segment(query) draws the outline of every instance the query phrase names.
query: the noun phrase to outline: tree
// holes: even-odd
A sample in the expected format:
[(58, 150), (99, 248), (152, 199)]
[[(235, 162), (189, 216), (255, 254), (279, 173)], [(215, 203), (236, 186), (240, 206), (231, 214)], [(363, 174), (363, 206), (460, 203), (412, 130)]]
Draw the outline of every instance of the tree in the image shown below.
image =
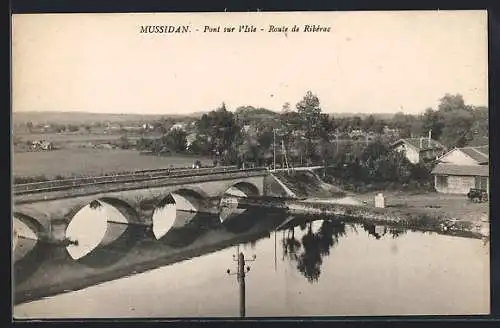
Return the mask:
[(282, 112), (285, 113), (289, 112), (291, 110), (291, 106), (289, 102), (285, 102), (282, 107)]
[(212, 150), (213, 150), (211, 142), (210, 142), (206, 136), (202, 135), (197, 135), (196, 138), (191, 144), (189, 148), (190, 151), (196, 154), (198, 154), (206, 156), (210, 155)]
[(79, 127), (76, 125), (70, 124), (66, 127), (67, 131), (71, 132), (75, 132), (79, 130)]
[[(439, 140), (449, 147), (455, 146), (460, 147), (465, 146), (472, 137), (472, 132), (471, 130), (474, 123), (474, 112), (473, 107), (465, 104), (463, 97), (459, 94), (452, 95), (450, 94), (446, 94), (440, 100), (437, 113), (438, 117), (431, 117), (435, 120), (438, 120), (437, 129), (437, 133), (439, 133)], [(431, 115), (430, 111), (426, 111), (426, 114)], [(431, 132), (435, 135), (436, 131)]]
[(225, 103), (221, 103), (223, 104), (217, 109), (205, 114), (197, 121), (196, 126), (198, 134), (210, 136), (210, 142), (213, 150), (214, 150), (220, 154), (237, 153), (237, 146), (242, 143), (241, 128), (235, 118), (234, 114), (226, 109)]
[(384, 129), (387, 124), (384, 120), (376, 120), (373, 125), (373, 131), (378, 134), (382, 134), (384, 131)]
[(281, 114), (279, 117), (279, 123), (280, 121), (284, 130), (287, 134), (291, 134), (295, 131), (301, 129), (303, 125), (303, 122), (300, 114), (296, 112), (292, 111), (288, 112), (286, 112)]
[(136, 148), (137, 150), (142, 151), (147, 150), (151, 150), (152, 146), (153, 143), (151, 139), (146, 139), (142, 137), (138, 140), (137, 139)]
[(462, 94), (458, 94), (452, 95), (446, 92), (445, 96), (440, 99), (440, 104), (439, 102), (438, 110), (442, 112), (450, 112), (458, 110), (463, 110), (467, 109), (467, 105), (466, 107)]
[(446, 112), (443, 117), (444, 122), (444, 126), (441, 140), (442, 139), (443, 143), (450, 147), (456, 146), (457, 147), (461, 147), (465, 146), (472, 136), (471, 134), (471, 130), (473, 123), (473, 118), (471, 113), (465, 110), (458, 110), (451, 112)]
[(187, 135), (185, 131), (181, 129), (173, 129), (167, 134), (166, 139), (166, 146), (170, 149), (177, 152), (182, 152), (186, 150), (187, 146), (187, 138), (186, 140)]
[(117, 142), (117, 146), (122, 149), (129, 149), (131, 145), (131, 144), (126, 135), (122, 135), (118, 141)]
[(222, 102), (221, 106), (216, 110), (222, 112), (227, 112), (227, 108), (226, 107), (225, 102)]
[(429, 131), (431, 131), (433, 139), (438, 140), (439, 140), (442, 134), (444, 125), (442, 116), (438, 112), (433, 110), (432, 108), (428, 108), (425, 112), (422, 119), (423, 123), (423, 128), (424, 132)]
[(305, 129), (306, 133), (306, 138), (310, 140), (319, 137), (321, 115), (321, 111), (319, 98), (310, 91), (307, 92), (303, 99), (296, 104), (296, 107), (299, 115), (302, 120), (302, 124)]
[(373, 115), (368, 115), (361, 123), (361, 127), (362, 127), (364, 131), (373, 131), (375, 130), (374, 127), (376, 121)]
[(335, 124), (334, 117), (330, 118), (328, 114), (320, 114), (320, 138), (324, 141), (328, 142), (330, 134), (334, 132), (335, 130)]
[(272, 146), (274, 137), (273, 134), (273, 130), (271, 129), (266, 129), (259, 132), (257, 138), (258, 143), (261, 150), (266, 151)]
[(412, 128), (412, 122), (418, 121), (416, 117), (412, 115), (408, 115), (401, 112), (397, 112), (394, 116), (392, 120), (392, 126), (399, 129), (400, 131), (400, 135), (402, 138), (406, 138), (411, 136), (412, 132), (415, 133), (416, 128)]

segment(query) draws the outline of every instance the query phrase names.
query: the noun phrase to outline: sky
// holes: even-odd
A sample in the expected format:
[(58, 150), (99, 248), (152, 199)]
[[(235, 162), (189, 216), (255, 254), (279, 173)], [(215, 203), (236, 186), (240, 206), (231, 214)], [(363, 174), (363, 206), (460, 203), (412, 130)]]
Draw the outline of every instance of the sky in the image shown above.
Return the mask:
[[(413, 11), (405, 12), (215, 13), (87, 14), (34, 14), (14, 15), (12, 23), (12, 111), (79, 111), (111, 113), (180, 114), (212, 110), (224, 102), (230, 110), (247, 105), (279, 111), (286, 101), (293, 106), (310, 90), (319, 97), (323, 112), (390, 113), (398, 112), (419, 113), (430, 107), (436, 108), (439, 100), (445, 93), (462, 94), (467, 104), (482, 106), (488, 104), (487, 11)], [(140, 33), (140, 25), (190, 25), (190, 33), (164, 34)], [(255, 25), (257, 33), (223, 33), (224, 26)], [(305, 23), (330, 27), (330, 32), (302, 32)], [(300, 32), (268, 32), (269, 25), (299, 27)], [(220, 33), (202, 33), (205, 26), (221, 26)]]

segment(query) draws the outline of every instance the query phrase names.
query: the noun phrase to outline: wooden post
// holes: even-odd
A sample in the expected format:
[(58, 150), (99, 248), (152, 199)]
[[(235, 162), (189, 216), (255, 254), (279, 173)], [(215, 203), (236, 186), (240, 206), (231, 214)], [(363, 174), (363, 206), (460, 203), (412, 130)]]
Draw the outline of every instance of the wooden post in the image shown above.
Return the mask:
[(276, 272), (277, 270), (277, 246), (276, 231), (274, 231), (274, 266)]
[[(237, 269), (236, 273), (231, 273), (231, 270), (229, 269), (226, 271), (228, 275), (237, 275), (237, 280), (239, 284), (240, 296), (240, 317), (244, 318), (246, 314), (245, 285), (245, 281), (246, 273), (251, 269), (248, 267), (245, 268), (246, 261), (243, 253), (239, 251), (239, 245), (238, 248), (238, 254), (233, 256), (233, 261), (237, 261)], [(252, 259), (248, 260), (250, 262), (255, 260), (257, 256), (253, 255)]]
[(277, 129), (273, 128), (273, 171), (277, 170), (276, 169), (276, 137), (276, 130)]
[(240, 289), (240, 317), (245, 317), (245, 263), (244, 254), (241, 252), (238, 257), (238, 274)]
[(339, 132), (337, 128), (336, 131), (336, 150), (338, 154), (339, 148)]

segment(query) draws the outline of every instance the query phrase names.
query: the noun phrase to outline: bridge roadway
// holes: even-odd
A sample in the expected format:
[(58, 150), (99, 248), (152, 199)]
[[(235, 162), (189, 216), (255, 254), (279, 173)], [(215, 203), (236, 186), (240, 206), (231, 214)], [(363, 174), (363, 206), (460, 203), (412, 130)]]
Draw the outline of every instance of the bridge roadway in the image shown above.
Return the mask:
[(78, 212), (89, 204), (104, 203), (112, 206), (120, 212), (126, 220), (120, 223), (151, 226), (155, 224), (153, 216), (155, 210), (172, 203), (177, 211), (220, 214), (220, 200), (224, 194), (255, 197), (269, 194), (266, 187), (270, 172), (266, 168), (242, 169), (222, 167), (224, 168), (199, 169), (175, 172), (171, 172), (167, 175), (161, 174), (154, 176), (147, 174), (115, 176), (108, 178), (95, 178), (96, 182), (78, 184), (65, 181), (47, 183), (31, 184), (32, 187), (19, 188), (14, 193), (13, 206), (14, 220), (33, 232), (37, 239), (47, 242), (59, 243), (67, 241), (66, 232), (69, 224)]
[(14, 195), (25, 194), (39, 192), (45, 192), (80, 187), (86, 185), (106, 184), (111, 183), (127, 182), (162, 178), (169, 177), (190, 176), (194, 173), (199, 174), (203, 173), (205, 174), (230, 171), (237, 169), (237, 166), (226, 166), (222, 167), (215, 167), (194, 169), (192, 168), (177, 168), (159, 169), (143, 170), (120, 174), (94, 177), (88, 177), (61, 179), (29, 183), (17, 184), (14, 185), (13, 190)]

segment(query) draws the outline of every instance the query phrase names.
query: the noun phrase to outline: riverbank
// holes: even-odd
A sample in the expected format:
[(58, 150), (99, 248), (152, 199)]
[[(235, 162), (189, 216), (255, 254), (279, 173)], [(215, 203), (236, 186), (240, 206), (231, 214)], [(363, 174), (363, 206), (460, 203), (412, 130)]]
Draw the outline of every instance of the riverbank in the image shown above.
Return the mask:
[[(474, 203), (468, 200), (465, 195), (457, 195), (443, 194), (435, 192), (388, 192), (382, 191), (385, 198), (385, 206), (388, 208), (407, 210), (411, 212), (416, 211), (424, 213), (447, 217), (450, 219), (455, 219), (461, 221), (467, 221), (477, 223), (485, 220), (489, 220), (489, 202), (481, 203)], [(374, 207), (374, 197), (379, 192), (370, 192), (368, 193), (358, 194), (353, 197), (365, 203), (367, 206)]]
[[(305, 188), (301, 198), (284, 200), (276, 199), (270, 199), (268, 204), (260, 204), (266, 207), (277, 207), (286, 209), (292, 214), (317, 216), (318, 215), (326, 215), (345, 218), (357, 222), (364, 222), (380, 224), (390, 224), (405, 228), (433, 231), (443, 233), (461, 235), (465, 237), (482, 238), (489, 238), (489, 203), (474, 203), (468, 200), (465, 195), (456, 195), (440, 194), (436, 192), (382, 191), (385, 198), (385, 208), (376, 208), (374, 200), (379, 191), (360, 193), (347, 192), (334, 196), (332, 192), (339, 190), (336, 186), (322, 182), (318, 176), (304, 176), (306, 181), (298, 181), (303, 184), (308, 183), (316, 188)], [(252, 205), (258, 205), (258, 201)]]
[[(342, 200), (314, 199), (307, 200), (287, 200), (284, 207), (293, 215), (299, 215), (315, 217), (320, 216), (333, 216), (348, 222), (367, 224), (384, 225), (413, 230), (430, 231), (448, 235), (453, 235), (478, 239), (489, 240), (489, 220), (487, 216), (477, 216), (473, 220), (471, 216), (467, 219), (458, 219), (443, 211), (427, 211), (423, 208), (395, 207), (377, 208), (368, 204), (362, 205), (357, 205), (347, 201), (342, 204)], [(349, 200), (352, 198), (348, 197), (345, 199)]]

